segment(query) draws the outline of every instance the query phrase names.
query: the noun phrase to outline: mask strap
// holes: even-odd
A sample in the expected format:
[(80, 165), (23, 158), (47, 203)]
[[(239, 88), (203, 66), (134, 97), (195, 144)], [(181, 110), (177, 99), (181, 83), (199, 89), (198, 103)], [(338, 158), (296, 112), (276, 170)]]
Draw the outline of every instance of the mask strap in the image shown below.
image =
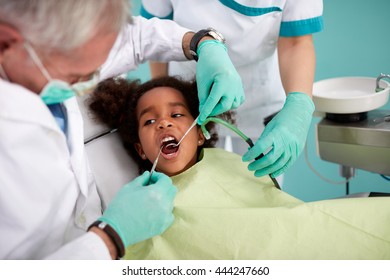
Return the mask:
[(24, 45), (25, 48), (29, 54), (31, 58), (36, 65), (37, 66), (48, 81), (51, 81), (52, 79), (50, 75), (46, 69), (43, 65), (40, 59), (33, 48), (32, 47), (27, 41)]
[(4, 69), (0, 63), (0, 76), (7, 81), (10, 82), (10, 81), (7, 75), (4, 70)]

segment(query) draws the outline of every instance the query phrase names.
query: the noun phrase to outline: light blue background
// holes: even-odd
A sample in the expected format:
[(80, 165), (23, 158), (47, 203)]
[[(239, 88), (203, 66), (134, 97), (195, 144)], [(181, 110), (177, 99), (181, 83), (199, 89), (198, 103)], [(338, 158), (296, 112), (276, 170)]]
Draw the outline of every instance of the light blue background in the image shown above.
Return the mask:
[[(390, 74), (390, 0), (324, 0), (324, 19), (325, 29), (314, 36), (317, 58), (316, 81), (334, 77), (355, 76), (377, 77), (381, 72)], [(288, 170), (285, 175), (284, 186), (285, 191), (305, 201), (310, 201), (338, 197), (345, 195), (345, 184), (332, 184), (323, 180), (313, 173), (308, 166), (302, 153), (295, 165)], [(344, 179), (339, 176), (339, 165), (321, 160), (316, 152), (315, 133), (315, 125), (320, 119), (314, 118), (307, 141), (309, 159), (314, 168), (327, 178), (336, 181), (341, 181)], [(390, 192), (390, 181), (386, 181), (377, 174), (361, 170), (356, 170), (356, 175), (350, 182), (350, 193), (374, 191), (379, 192)], [(144, 81), (150, 78), (148, 66), (146, 64), (140, 66), (138, 70), (128, 74), (132, 78), (139, 78)], [(140, 0), (132, 0), (134, 16), (139, 14)], [(390, 103), (382, 108), (390, 110)]]

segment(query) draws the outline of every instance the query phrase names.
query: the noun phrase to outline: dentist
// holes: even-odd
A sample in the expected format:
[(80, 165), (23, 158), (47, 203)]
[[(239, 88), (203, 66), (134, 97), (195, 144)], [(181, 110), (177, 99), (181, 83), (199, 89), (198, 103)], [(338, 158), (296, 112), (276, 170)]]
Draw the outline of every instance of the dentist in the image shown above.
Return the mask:
[(0, 0), (0, 238), (0, 259), (116, 259), (122, 257), (127, 246), (160, 234), (170, 226), (174, 218), (172, 212), (176, 190), (168, 176), (154, 172), (150, 185), (148, 172), (125, 185), (102, 214), (101, 203), (85, 152), (83, 142), (83, 123), (75, 96), (91, 91), (99, 80), (135, 69), (137, 65), (151, 59), (160, 59), (164, 61), (194, 59), (189, 45), (195, 46), (195, 51), (199, 59), (198, 67), (203, 75), (200, 81), (201, 110), (204, 118), (215, 111), (235, 108), (243, 102), (243, 91), (240, 79), (227, 55), (225, 46), (211, 37), (195, 37), (194, 33), (171, 22), (130, 17), (128, 0), (97, 1), (93, 0), (78, 0), (56, 1)]

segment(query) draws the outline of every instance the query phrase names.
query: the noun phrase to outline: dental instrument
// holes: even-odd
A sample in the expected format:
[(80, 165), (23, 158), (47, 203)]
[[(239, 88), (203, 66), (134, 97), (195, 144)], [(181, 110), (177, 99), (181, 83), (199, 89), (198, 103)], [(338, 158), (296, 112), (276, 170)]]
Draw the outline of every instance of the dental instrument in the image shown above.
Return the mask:
[(161, 154), (163, 147), (164, 146), (161, 146), (158, 154), (152, 166), (150, 173), (149, 182), (150, 182), (153, 172), (154, 172), (158, 162), (160, 154)]
[(191, 130), (197, 123), (198, 118), (199, 116), (193, 121), (193, 122), (189, 128), (184, 134), (178, 142), (179, 143), (171, 143), (165, 146), (165, 148), (169, 149), (173, 149), (172, 150), (180, 145), (180, 144)]
[(174, 144), (175, 146), (176, 147), (180, 145), (180, 144), (187, 135), (191, 130), (197, 123), (199, 116), (194, 120), (194, 121), (189, 128), (184, 134), (177, 144)]
[[(235, 126), (219, 118), (213, 117), (208, 117), (201, 125), (201, 129), (206, 139), (210, 139), (210, 135), (205, 126), (210, 121), (221, 124), (228, 128), (234, 132), (242, 138), (250, 147), (254, 147), (253, 141)], [(281, 189), (279, 184), (278, 181), (269, 174), (269, 176), (274, 184), (276, 188)], [(255, 159), (255, 160), (259, 159), (265, 155), (263, 154), (262, 154), (256, 158)]]

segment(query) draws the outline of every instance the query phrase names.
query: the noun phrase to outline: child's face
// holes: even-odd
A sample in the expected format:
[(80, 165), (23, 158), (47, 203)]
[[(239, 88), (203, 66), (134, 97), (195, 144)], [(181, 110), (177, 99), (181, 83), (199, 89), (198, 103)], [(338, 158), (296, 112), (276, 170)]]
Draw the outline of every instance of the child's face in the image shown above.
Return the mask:
[[(161, 146), (166, 147), (170, 143), (177, 143), (185, 133), (193, 122), (194, 118), (191, 114), (182, 93), (170, 87), (157, 87), (145, 93), (138, 101), (136, 112), (139, 126), (138, 133), (140, 142), (134, 145), (142, 159), (154, 162), (158, 154)], [(163, 148), (156, 169), (157, 171), (162, 172), (169, 176), (177, 175), (195, 164), (197, 160), (197, 147), (204, 144), (204, 137), (199, 127), (195, 126), (187, 135), (177, 148)]]

